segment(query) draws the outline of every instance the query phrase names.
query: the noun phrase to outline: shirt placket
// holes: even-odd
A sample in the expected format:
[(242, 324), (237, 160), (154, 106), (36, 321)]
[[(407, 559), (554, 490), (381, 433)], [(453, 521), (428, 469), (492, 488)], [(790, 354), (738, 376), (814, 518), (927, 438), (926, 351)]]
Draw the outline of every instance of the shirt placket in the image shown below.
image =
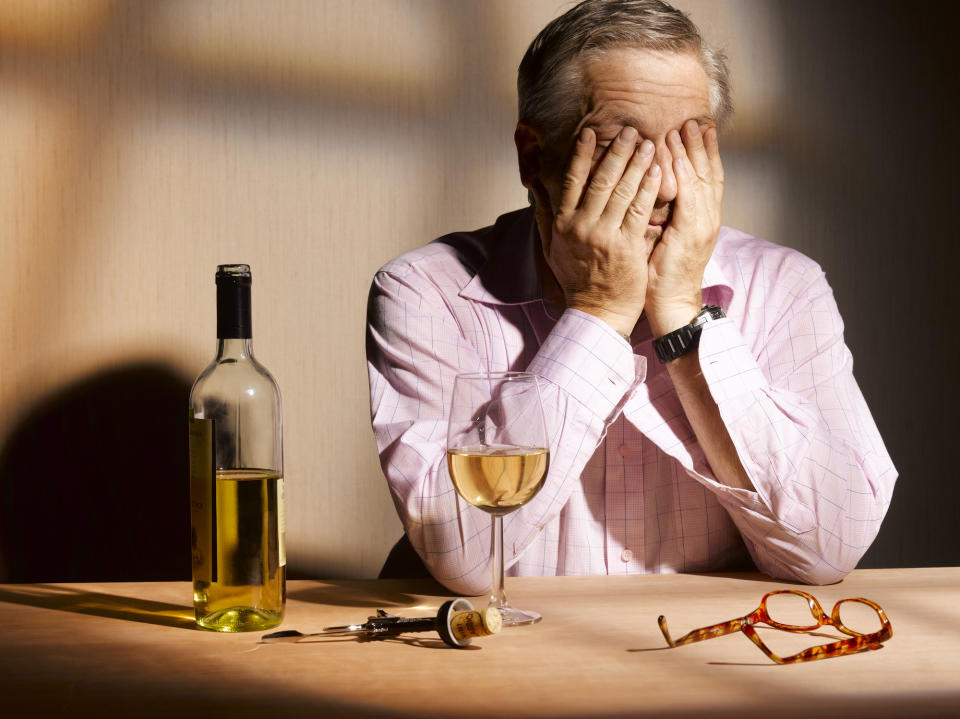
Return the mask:
[(606, 436), (604, 453), (605, 463), (604, 493), (606, 530), (606, 564), (608, 574), (619, 574), (637, 572), (642, 554), (638, 545), (642, 525), (640, 519), (642, 515), (642, 482), (638, 473), (642, 464), (642, 449), (640, 441), (631, 441), (632, 429), (621, 414), (609, 428)]

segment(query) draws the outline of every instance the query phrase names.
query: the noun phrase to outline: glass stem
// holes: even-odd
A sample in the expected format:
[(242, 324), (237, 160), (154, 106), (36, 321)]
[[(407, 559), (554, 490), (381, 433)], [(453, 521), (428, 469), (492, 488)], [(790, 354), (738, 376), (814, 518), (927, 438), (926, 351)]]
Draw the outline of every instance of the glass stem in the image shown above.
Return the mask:
[(496, 515), (492, 517), (491, 550), (492, 582), (491, 586), (490, 605), (502, 610), (509, 608), (504, 591), (504, 566), (503, 543), (503, 516)]

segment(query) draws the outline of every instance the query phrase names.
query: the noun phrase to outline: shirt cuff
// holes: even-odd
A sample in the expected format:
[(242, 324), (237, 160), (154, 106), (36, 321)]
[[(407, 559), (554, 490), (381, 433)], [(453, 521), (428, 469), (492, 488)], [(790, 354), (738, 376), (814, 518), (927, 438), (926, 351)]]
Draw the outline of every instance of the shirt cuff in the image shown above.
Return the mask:
[(646, 371), (646, 360), (641, 356), (634, 355), (627, 342), (605, 322), (587, 313), (567, 308), (526, 370), (535, 373), (551, 381), (601, 417), (610, 417), (625, 395), (643, 381)]
[(699, 357), (700, 367), (714, 400), (718, 405), (727, 400), (747, 394), (766, 385), (767, 381), (744, 341), (735, 323), (729, 317), (708, 323), (703, 327), (699, 346)]

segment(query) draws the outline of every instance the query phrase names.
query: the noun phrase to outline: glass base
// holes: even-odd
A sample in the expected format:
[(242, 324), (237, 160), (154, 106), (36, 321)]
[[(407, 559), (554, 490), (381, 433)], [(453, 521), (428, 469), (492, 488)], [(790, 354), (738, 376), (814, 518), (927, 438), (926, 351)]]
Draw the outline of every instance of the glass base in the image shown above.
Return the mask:
[(542, 617), (539, 613), (527, 610), (522, 610), (511, 607), (499, 608), (501, 614), (503, 627), (512, 627), (530, 625), (540, 622)]

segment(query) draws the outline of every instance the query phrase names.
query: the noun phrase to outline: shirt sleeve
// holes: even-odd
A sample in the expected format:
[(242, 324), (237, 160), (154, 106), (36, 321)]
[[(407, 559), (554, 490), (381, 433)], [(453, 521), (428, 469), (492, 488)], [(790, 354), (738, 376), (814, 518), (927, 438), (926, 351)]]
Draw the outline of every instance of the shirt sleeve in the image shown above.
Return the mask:
[(713, 489), (735, 522), (758, 568), (772, 576), (818, 584), (836, 582), (851, 571), (874, 539), (888, 508), (897, 474), (852, 372), (852, 357), (843, 340), (843, 324), (831, 290), (818, 267), (813, 281), (791, 294), (784, 307), (766, 306), (767, 317), (776, 317), (757, 352), (750, 350), (733, 320), (722, 320), (705, 326), (698, 351), (702, 371), (742, 463), (755, 488), (755, 492), (729, 488), (714, 481), (705, 471), (696, 474)]
[[(609, 423), (618, 415), (631, 390), (642, 380), (645, 364), (612, 329), (596, 318), (573, 310), (566, 311), (527, 367), (489, 367), (487, 358), (468, 340), (448, 297), (420, 273), (380, 272), (375, 276), (368, 303), (367, 358), (371, 395), (371, 417), (381, 462), (394, 501), (408, 537), (435, 578), (456, 593), (479, 594), (490, 588), (490, 515), (466, 503), (454, 490), (446, 464), (446, 433), (450, 396), (457, 373), (497, 370), (528, 370), (544, 378), (541, 390), (550, 447), (550, 467), (543, 488), (529, 503), (504, 518), (504, 559), (509, 567), (562, 509)], [(485, 330), (485, 347), (498, 339)], [(492, 308), (476, 307), (476, 312), (495, 312)]]

